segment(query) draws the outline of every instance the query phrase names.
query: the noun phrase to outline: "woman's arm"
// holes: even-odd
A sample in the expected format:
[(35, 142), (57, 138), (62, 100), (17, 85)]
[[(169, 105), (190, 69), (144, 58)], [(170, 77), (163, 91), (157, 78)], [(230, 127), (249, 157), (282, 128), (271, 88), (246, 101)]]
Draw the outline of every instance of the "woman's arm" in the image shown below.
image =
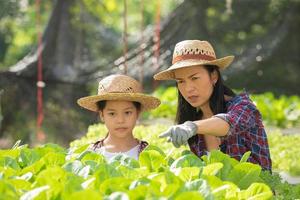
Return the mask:
[(197, 132), (198, 134), (216, 136), (225, 136), (228, 132), (230, 128), (230, 125), (225, 121), (224, 120), (217, 117), (212, 117), (207, 119), (195, 121), (194, 122), (197, 126)]
[(159, 136), (162, 137), (169, 137), (169, 141), (171, 141), (177, 147), (181, 145), (186, 143), (188, 139), (195, 135), (200, 134), (204, 136), (205, 141), (211, 141), (208, 136), (222, 137), (228, 134), (234, 134), (238, 133), (242, 130), (248, 130), (253, 127), (259, 125), (257, 121), (255, 121), (255, 116), (261, 116), (255, 105), (250, 101), (248, 95), (243, 95), (245, 96), (240, 97), (240, 100), (230, 107), (226, 113), (220, 113), (215, 115), (210, 118), (191, 122), (192, 121), (186, 121), (185, 123), (173, 126)]
[(226, 135), (229, 129), (229, 124), (225, 121), (216, 117), (213, 117), (208, 119), (191, 122), (192, 121), (186, 121), (185, 123), (177, 125), (172, 126), (166, 131), (159, 135), (160, 138), (169, 137), (168, 141), (172, 142), (173, 143), (175, 147), (179, 147), (184, 144), (187, 143), (187, 140), (198, 133), (199, 134), (203, 134), (206, 144), (209, 148), (207, 149), (216, 149), (219, 145), (220, 142), (216, 136), (222, 136)]

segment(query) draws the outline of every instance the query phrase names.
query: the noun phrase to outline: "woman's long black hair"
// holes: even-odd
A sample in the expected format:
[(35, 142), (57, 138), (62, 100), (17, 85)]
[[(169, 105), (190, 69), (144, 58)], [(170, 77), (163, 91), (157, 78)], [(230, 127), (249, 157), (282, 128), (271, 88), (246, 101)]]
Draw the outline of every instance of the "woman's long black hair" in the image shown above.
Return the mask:
[[(223, 113), (226, 112), (225, 102), (224, 95), (227, 95), (233, 97), (235, 96), (235, 93), (228, 87), (224, 85), (224, 82), (221, 76), (220, 71), (218, 66), (212, 65), (204, 65), (204, 67), (208, 72), (210, 76), (215, 71), (216, 71), (218, 75), (218, 79), (214, 87), (213, 92), (209, 100), (209, 104), (213, 114)], [(181, 94), (179, 90), (178, 91), (178, 103), (176, 117), (176, 122), (179, 124), (183, 123), (186, 121), (192, 121), (199, 120), (202, 118), (203, 114), (201, 110), (200, 109), (197, 113), (197, 109), (190, 105), (184, 98)]]

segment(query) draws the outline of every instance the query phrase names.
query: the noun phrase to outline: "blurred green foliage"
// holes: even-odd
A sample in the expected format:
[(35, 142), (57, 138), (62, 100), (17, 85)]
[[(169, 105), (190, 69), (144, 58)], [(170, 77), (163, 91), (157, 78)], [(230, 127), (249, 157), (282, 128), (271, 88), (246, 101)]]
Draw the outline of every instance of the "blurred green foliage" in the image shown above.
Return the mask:
[(106, 199), (174, 199), (178, 200), (190, 198), (195, 199), (236, 199), (258, 199), (267, 200), (273, 197), (271, 188), (261, 179), (262, 171), (260, 166), (243, 161), (239, 162), (219, 151), (212, 151), (210, 155), (203, 157), (203, 161), (194, 155), (183, 151), (175, 160), (173, 156), (167, 157), (163, 150), (156, 146), (150, 145), (141, 152), (138, 160), (119, 154), (108, 160), (104, 156), (88, 150), (86, 145), (68, 150), (50, 143), (30, 149), (25, 145), (19, 146), (19, 140), (12, 149), (0, 150), (0, 187), (2, 199), (64, 199), (87, 199), (91, 200)]
[[(278, 172), (284, 171), (294, 176), (300, 176), (300, 168), (298, 160), (300, 153), (300, 149), (297, 147), (300, 142), (300, 135), (284, 135), (278, 130), (272, 130), (268, 132), (268, 139), (270, 150), (272, 162), (273, 171)], [(188, 150), (188, 146), (182, 146), (179, 148), (174, 148), (172, 144), (164, 140), (159, 138), (158, 135), (164, 131), (167, 130), (168, 126), (164, 124), (153, 124), (148, 126), (140, 125), (136, 126), (133, 133), (136, 138), (147, 141), (152, 145), (158, 146), (160, 148), (168, 155), (177, 158), (183, 150)], [(86, 135), (70, 143), (70, 147), (78, 147), (87, 144), (91, 144), (105, 137), (107, 133), (106, 127), (102, 124), (95, 124), (88, 127)]]
[(170, 87), (166, 88), (162, 87), (158, 87), (153, 94), (153, 96), (158, 97), (161, 101), (161, 105), (157, 108), (151, 111), (149, 116), (147, 117), (152, 118), (168, 118), (172, 119), (175, 118), (177, 107), (177, 89), (174, 87)]
[(299, 163), (300, 147), (299, 149), (300, 138), (299, 134), (297, 135), (284, 135), (279, 132), (281, 131), (273, 131), (272, 134), (268, 134), (268, 140), (269, 142), (272, 161), (272, 165), (276, 172), (277, 171), (283, 171), (288, 172), (293, 176), (300, 176), (300, 167)]
[(3, 118), (2, 113), (2, 106), (1, 102), (2, 98), (1, 98), (3, 91), (4, 90), (0, 90), (0, 130), (1, 128)]
[(290, 96), (280, 95), (279, 97), (275, 97), (273, 93), (268, 92), (266, 93), (261, 94), (257, 95), (254, 95), (254, 94), (250, 96), (260, 111), (263, 117), (263, 119), (267, 124), (284, 128), (291, 127), (298, 125), (299, 125), (300, 121), (300, 100), (299, 96), (294, 96), (296, 95)]

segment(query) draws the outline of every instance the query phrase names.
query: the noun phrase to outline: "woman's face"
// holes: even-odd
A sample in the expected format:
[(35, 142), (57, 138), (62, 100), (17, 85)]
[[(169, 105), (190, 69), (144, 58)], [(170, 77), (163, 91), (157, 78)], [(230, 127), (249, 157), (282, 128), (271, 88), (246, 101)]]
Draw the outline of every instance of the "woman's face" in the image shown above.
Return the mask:
[(202, 66), (195, 66), (191, 67), (183, 68), (175, 70), (175, 78), (177, 82), (178, 88), (180, 92), (186, 101), (194, 107), (201, 108), (205, 108), (210, 105), (209, 104), (209, 100), (211, 95), (212, 95), (214, 84), (217, 82), (218, 76), (216, 72), (214, 72), (211, 74)]
[(105, 108), (101, 111), (100, 112), (100, 116), (102, 120), (105, 124), (108, 130), (110, 135), (115, 137), (122, 138), (132, 135), (132, 131), (135, 126), (137, 120), (139, 115), (139, 112), (133, 103), (134, 102), (128, 101), (106, 101), (106, 103)]

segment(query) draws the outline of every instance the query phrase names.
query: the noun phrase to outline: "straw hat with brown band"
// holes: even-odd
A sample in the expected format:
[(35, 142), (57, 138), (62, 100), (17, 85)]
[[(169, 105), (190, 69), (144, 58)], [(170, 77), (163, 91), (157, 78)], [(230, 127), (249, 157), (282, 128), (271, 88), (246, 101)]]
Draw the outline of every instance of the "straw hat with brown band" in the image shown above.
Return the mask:
[(165, 70), (158, 73), (154, 75), (154, 80), (170, 80), (174, 79), (174, 70), (181, 68), (189, 67), (193, 66), (202, 65), (217, 65), (220, 69), (224, 69), (229, 66), (232, 62), (235, 56), (228, 56), (221, 58), (217, 59), (214, 50), (212, 46), (209, 42), (205, 41), (195, 40), (185, 40), (176, 44), (173, 54), (172, 66)]
[(128, 76), (124, 75), (120, 75), (114, 74), (116, 75), (111, 75), (103, 79), (99, 82), (98, 93), (97, 95), (83, 97), (77, 100), (77, 103), (82, 107), (95, 112), (99, 111), (97, 104), (97, 102), (107, 100), (116, 100), (133, 101), (141, 103), (143, 111), (153, 109), (160, 105), (160, 99), (147, 95), (142, 92), (142, 87), (140, 83), (134, 79)]

